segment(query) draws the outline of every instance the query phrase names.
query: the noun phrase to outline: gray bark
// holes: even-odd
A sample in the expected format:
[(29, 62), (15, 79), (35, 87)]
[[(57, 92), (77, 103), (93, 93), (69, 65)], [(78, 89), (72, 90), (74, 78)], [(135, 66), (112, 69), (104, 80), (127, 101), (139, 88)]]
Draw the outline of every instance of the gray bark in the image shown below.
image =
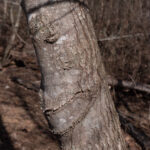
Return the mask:
[(121, 132), (119, 120), (112, 100), (108, 88), (107, 84), (104, 79), (105, 73), (92, 23), (87, 5), (80, 1), (66, 1), (68, 0), (61, 1), (35, 0), (37, 1), (29, 0), (24, 0), (23, 6), (26, 14), (33, 41), (41, 71), (42, 76), (41, 87), (41, 94), (43, 111), (48, 121), (50, 129), (54, 134), (59, 135), (59, 139), (61, 143), (61, 148), (64, 150), (126, 150), (125, 143)]

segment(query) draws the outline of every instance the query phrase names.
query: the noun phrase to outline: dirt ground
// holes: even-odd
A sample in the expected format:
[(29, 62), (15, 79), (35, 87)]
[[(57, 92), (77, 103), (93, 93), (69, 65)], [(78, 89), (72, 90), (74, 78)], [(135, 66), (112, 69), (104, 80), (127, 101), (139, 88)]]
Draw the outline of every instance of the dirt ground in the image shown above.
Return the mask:
[(40, 73), (36, 63), (33, 49), (31, 46), (31, 50), (29, 47), (28, 49), (31, 53), (30, 57), (27, 53), (17, 51), (16, 54), (20, 55), (21, 60), (16, 58), (20, 56), (14, 56), (16, 57), (10, 64), (10, 65), (4, 68), (0, 72), (0, 150), (57, 150), (58, 148), (56, 140), (52, 140), (51, 134), (49, 132), (47, 124), (41, 110), (40, 105), (40, 100), (38, 95), (38, 91), (39, 87), (35, 87), (32, 83), (37, 83), (39, 86), (40, 77)]
[[(40, 82), (40, 72), (36, 60), (34, 50), (31, 44), (25, 46), (21, 43), (17, 43), (15, 50), (11, 51), (12, 59), (9, 65), (0, 70), (0, 150), (58, 150), (58, 144), (49, 131), (47, 123), (43, 115), (42, 111), (40, 107), (40, 100), (38, 94)], [(150, 100), (148, 94), (122, 88), (112, 87), (111, 90), (113, 98), (114, 98), (115, 104), (120, 116), (120, 119), (124, 136), (130, 150), (150, 150)], [(2, 47), (0, 47), (0, 52), (4, 51)]]

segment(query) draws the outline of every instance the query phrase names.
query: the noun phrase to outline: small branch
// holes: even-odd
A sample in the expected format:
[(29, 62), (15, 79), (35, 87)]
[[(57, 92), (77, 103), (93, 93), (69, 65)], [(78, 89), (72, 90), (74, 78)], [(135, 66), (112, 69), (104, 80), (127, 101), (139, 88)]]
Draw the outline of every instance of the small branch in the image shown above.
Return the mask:
[(26, 45), (28, 45), (28, 44), (17, 32), (16, 34), (17, 36), (20, 41)]
[(150, 93), (150, 85), (146, 84), (131, 82), (132, 81), (118, 80), (113, 78), (109, 76), (108, 75), (107, 80), (108, 84), (114, 86), (119, 86), (128, 88), (137, 90), (145, 92)]
[(105, 38), (97, 40), (101, 42), (104, 41), (109, 41), (122, 39), (129, 38), (140, 37), (145, 35), (142, 33), (135, 33), (137, 34), (132, 34), (119, 36), (105, 37), (107, 38)]
[(149, 149), (146, 149), (150, 147), (150, 138), (140, 129), (136, 127), (132, 124), (128, 118), (129, 118), (129, 117), (119, 112), (118, 115), (119, 113), (119, 117), (121, 125), (121, 126), (125, 132), (126, 132), (135, 139), (135, 140), (142, 148), (142, 150), (147, 150)]
[(14, 2), (6, 0), (3, 0), (8, 2), (6, 3), (10, 3), (8, 4), (19, 6), (21, 4), (18, 2)]
[(33, 90), (31, 91), (38, 92), (40, 89), (40, 82), (32, 83), (31, 83), (26, 80), (22, 80), (21, 78), (13, 77), (12, 76), (11, 81), (12, 81), (17, 84), (23, 87), (28, 90)]
[(13, 27), (14, 23), (14, 16), (12, 15), (14, 15), (13, 11), (13, 7), (11, 7), (10, 10), (10, 20)]
[[(106, 79), (109, 85), (111, 85), (111, 86), (121, 86), (121, 87), (130, 88), (130, 89), (135, 89), (135, 90), (143, 91), (144, 92), (150, 93), (150, 85), (147, 84), (139, 84), (139, 83), (137, 84), (137, 83), (134, 83), (130, 81), (119, 80), (115, 79), (109, 76)], [(31, 89), (36, 87), (36, 89), (38, 91), (38, 89), (40, 89), (40, 81), (32, 82), (31, 84), (32, 84), (33, 87)], [(16, 79), (17, 82), (19, 83), (21, 83), (21, 84), (24, 83), (24, 86), (26, 86), (26, 85), (29, 82), (23, 81), (22, 79), (19, 79), (20, 78)], [(22, 80), (22, 83), (20, 82)], [(25, 83), (27, 83), (25, 84)]]
[[(21, 7), (19, 6), (17, 18), (15, 24), (13, 28), (12, 34), (9, 41), (7, 46), (4, 52), (4, 55), (2, 59), (1, 66), (3, 66), (7, 64), (6, 62), (8, 61), (9, 55), (13, 44), (16, 37), (16, 34), (18, 30), (20, 21), (21, 13)], [(13, 20), (14, 19), (10, 20), (13, 21)]]

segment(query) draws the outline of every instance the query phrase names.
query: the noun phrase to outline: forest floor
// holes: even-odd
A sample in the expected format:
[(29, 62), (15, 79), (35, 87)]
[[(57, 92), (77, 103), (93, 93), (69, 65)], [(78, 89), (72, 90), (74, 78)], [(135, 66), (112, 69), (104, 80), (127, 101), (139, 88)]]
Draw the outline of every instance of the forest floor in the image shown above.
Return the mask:
[[(37, 64), (33, 47), (30, 44), (25, 46), (21, 43), (17, 43), (14, 50), (11, 52), (12, 60), (9, 65), (0, 70), (0, 150), (58, 150), (58, 144), (49, 132), (47, 123), (43, 115), (42, 111), (40, 107), (40, 100), (38, 94), (40, 82), (40, 72)], [(126, 141), (130, 150), (150, 150), (150, 96), (146, 93), (133, 90), (126, 89), (124, 88), (112, 87), (111, 91), (115, 102), (116, 107), (120, 116), (120, 120), (122, 125), (122, 129)], [(2, 52), (4, 48), (0, 47), (0, 52)]]

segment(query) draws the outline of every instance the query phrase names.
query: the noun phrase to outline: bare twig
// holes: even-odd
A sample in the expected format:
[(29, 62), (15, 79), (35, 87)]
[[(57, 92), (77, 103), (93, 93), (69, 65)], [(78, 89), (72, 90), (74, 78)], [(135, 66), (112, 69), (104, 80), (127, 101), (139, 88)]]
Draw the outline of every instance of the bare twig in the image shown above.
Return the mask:
[(6, 0), (3, 0), (8, 2), (6, 3), (10, 3), (8, 4), (19, 6), (21, 4), (19, 2), (15, 2)]
[(141, 37), (142, 36), (143, 38), (144, 34), (142, 33), (138, 33), (134, 34), (131, 34), (127, 35), (117, 36), (108, 37), (101, 39), (101, 37), (98, 41), (102, 42), (103, 41), (109, 41), (123, 39), (128, 38)]
[(21, 78), (14, 77), (10, 80), (12, 81), (23, 87), (28, 90), (33, 90), (31, 91), (38, 92), (40, 89), (40, 82), (41, 81), (37, 82), (32, 83), (31, 81), (31, 83), (26, 80), (22, 80)]
[[(137, 90), (145, 92), (150, 93), (150, 85), (146, 84), (136, 83), (134, 81), (134, 83), (130, 81), (118, 80), (111, 77), (109, 75), (106, 79), (109, 85), (114, 86), (120, 86), (128, 88)], [(37, 89), (37, 91), (40, 87), (40, 81), (35, 81), (37, 82), (32, 82), (32, 86), (36, 87)], [(25, 84), (29, 83), (25, 81), (24, 82), (21, 78), (22, 82), (21, 85), (23, 82), (25, 87)], [(19, 78), (17, 79), (18, 83), (20, 83), (20, 79)]]
[(7, 4), (8, 4), (7, 0), (2, 1), (4, 2), (4, 14), (3, 19), (5, 20), (7, 16)]
[(108, 84), (114, 86), (119, 86), (128, 88), (137, 90), (145, 92), (150, 93), (150, 85), (146, 84), (132, 82), (132, 81), (118, 80), (113, 78), (109, 76), (108, 75), (107, 80)]
[(17, 36), (20, 41), (26, 45), (28, 45), (28, 44), (17, 32), (16, 34)]
[(1, 64), (2, 66), (6, 65), (8, 60), (11, 49), (14, 41), (16, 37), (16, 34), (18, 30), (20, 21), (21, 13), (21, 7), (19, 6), (18, 12), (17, 15), (18, 13), (16, 21), (13, 27), (12, 34), (10, 37), (10, 39), (6, 48), (4, 52), (4, 56), (3, 56)]
[(10, 20), (12, 25), (14, 25), (14, 16), (13, 9), (13, 5), (10, 9)]

